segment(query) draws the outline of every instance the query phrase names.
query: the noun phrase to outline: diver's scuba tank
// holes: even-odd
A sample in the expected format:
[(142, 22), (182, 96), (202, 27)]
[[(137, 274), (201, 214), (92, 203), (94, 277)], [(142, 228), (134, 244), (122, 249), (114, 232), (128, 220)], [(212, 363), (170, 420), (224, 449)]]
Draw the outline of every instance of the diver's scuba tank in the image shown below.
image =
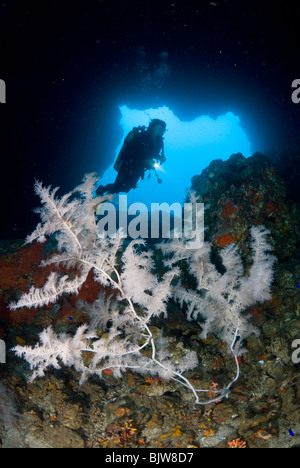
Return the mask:
[(117, 158), (114, 165), (114, 168), (118, 173), (121, 168), (124, 158), (124, 156), (126, 152), (126, 147), (128, 143), (132, 140), (134, 136), (145, 131), (146, 131), (146, 126), (137, 126), (139, 127), (134, 127), (128, 134), (125, 139), (121, 149)]

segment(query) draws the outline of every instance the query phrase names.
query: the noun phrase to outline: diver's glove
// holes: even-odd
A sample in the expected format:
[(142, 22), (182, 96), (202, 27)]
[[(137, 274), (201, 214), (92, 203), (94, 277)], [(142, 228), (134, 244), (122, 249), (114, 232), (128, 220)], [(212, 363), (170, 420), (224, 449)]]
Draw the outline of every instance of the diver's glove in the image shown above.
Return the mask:
[(161, 155), (157, 158), (160, 162), (162, 165), (166, 160), (166, 158), (164, 154)]

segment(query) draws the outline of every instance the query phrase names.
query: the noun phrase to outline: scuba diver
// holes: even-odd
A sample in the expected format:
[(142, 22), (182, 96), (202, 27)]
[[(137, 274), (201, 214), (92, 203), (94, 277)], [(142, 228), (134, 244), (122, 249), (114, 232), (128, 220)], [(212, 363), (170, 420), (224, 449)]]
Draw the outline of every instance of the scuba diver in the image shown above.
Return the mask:
[(166, 124), (163, 120), (157, 119), (152, 119), (148, 127), (142, 126), (134, 128), (126, 137), (117, 159), (114, 165), (114, 169), (118, 172), (115, 182), (105, 186), (101, 185), (96, 189), (96, 194), (101, 197), (105, 192), (113, 193), (126, 192), (137, 187), (137, 183), (139, 179), (143, 180), (146, 170), (154, 170), (157, 177), (158, 183), (163, 182), (159, 178), (155, 170), (155, 159), (163, 164), (166, 160), (164, 153), (163, 135), (166, 130)]

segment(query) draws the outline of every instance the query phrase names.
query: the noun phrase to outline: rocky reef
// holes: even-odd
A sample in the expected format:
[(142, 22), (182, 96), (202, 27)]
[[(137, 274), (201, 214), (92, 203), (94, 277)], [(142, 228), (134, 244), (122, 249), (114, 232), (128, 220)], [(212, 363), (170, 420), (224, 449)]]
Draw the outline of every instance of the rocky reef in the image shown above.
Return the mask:
[[(32, 284), (43, 285), (53, 266), (39, 267), (40, 262), (55, 251), (55, 243), (24, 245), (20, 242), (1, 241), (0, 274), (0, 338), (5, 341), (7, 349), (7, 362), (0, 367), (1, 388), (0, 397), (0, 440), (2, 446), (43, 447), (132, 448), (142, 447), (159, 448), (196, 448), (206, 447), (229, 448), (280, 448), (300, 447), (300, 389), (299, 364), (292, 361), (293, 341), (300, 338), (300, 257), (299, 244), (300, 214), (298, 205), (280, 172), (265, 155), (257, 154), (247, 159), (240, 154), (232, 155), (227, 161), (215, 160), (200, 174), (193, 177), (191, 187), (205, 204), (205, 236), (213, 245), (214, 262), (218, 265), (219, 251), (233, 242), (238, 245), (245, 261), (246, 272), (251, 263), (250, 230), (253, 225), (263, 225), (271, 232), (270, 239), (277, 259), (271, 300), (249, 308), (252, 323), (260, 330), (260, 336), (251, 335), (247, 343), (247, 353), (240, 356), (241, 378), (234, 386), (229, 398), (205, 407), (197, 407), (189, 393), (175, 382), (165, 382), (160, 378), (148, 377), (128, 372), (124, 374), (122, 380), (117, 380), (107, 370), (103, 380), (92, 378), (79, 387), (77, 373), (72, 369), (53, 370), (43, 379), (37, 379), (31, 384), (26, 383), (30, 372), (28, 365), (8, 350), (18, 344), (35, 344), (40, 331), (51, 324), (58, 331), (74, 333), (78, 325), (86, 322), (88, 317), (77, 305), (78, 295), (65, 296), (57, 303), (37, 309), (9, 310), (7, 306), (10, 301), (18, 299)], [(204, 340), (200, 337), (201, 323), (187, 322), (177, 303), (170, 301), (168, 308), (168, 318), (157, 318), (151, 329), (154, 336), (162, 329), (176, 360), (191, 346), (201, 357), (201, 365), (190, 373), (190, 379), (200, 380), (214, 391), (218, 389), (218, 378), (228, 378), (233, 369), (225, 344), (211, 334)], [(102, 287), (89, 277), (80, 294), (80, 300), (93, 303)], [(12, 402), (9, 416), (5, 410), (8, 400)], [(103, 290), (107, 296), (114, 293), (110, 290)]]

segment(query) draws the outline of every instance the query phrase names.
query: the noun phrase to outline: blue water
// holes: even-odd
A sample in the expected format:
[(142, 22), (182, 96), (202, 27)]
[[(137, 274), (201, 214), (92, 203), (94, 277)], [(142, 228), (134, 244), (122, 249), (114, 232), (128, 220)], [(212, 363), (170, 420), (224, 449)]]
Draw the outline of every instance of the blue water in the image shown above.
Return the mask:
[[(169, 107), (150, 108), (143, 110), (131, 109), (126, 106), (120, 106), (121, 115), (120, 124), (123, 130), (123, 135), (116, 150), (116, 158), (123, 143), (125, 136), (131, 131), (134, 126), (144, 125), (148, 126), (151, 119), (156, 118), (164, 120), (167, 124), (167, 128), (164, 141), (166, 162), (156, 170), (163, 183), (158, 184), (156, 175), (151, 171), (150, 180), (146, 172), (145, 180), (139, 182), (138, 188), (128, 193), (128, 204), (135, 202), (144, 203), (150, 210), (150, 204), (166, 202), (170, 205), (174, 203), (183, 203), (186, 195), (186, 189), (191, 187), (191, 178), (196, 174), (200, 174), (205, 167), (214, 159), (226, 160), (234, 153), (240, 152), (246, 157), (251, 156), (250, 143), (245, 132), (240, 125), (240, 118), (229, 111), (223, 115), (213, 118), (208, 115), (202, 115), (190, 121), (181, 121)], [(103, 185), (114, 182), (117, 174), (112, 164), (103, 175), (101, 181)]]

